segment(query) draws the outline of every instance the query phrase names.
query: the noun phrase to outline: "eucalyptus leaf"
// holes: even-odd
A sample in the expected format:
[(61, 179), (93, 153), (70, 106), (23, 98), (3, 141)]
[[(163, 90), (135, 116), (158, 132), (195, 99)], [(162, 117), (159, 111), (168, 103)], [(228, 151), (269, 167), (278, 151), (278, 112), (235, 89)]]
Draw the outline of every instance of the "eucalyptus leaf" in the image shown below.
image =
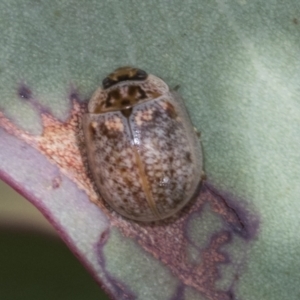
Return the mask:
[[(0, 176), (37, 206), (52, 223), (67, 244), (113, 299), (270, 299), (275, 300), (298, 299), (300, 274), (298, 227), (300, 222), (298, 200), (300, 192), (299, 180), (300, 70), (300, 3), (296, 0), (279, 1), (243, 0), (207, 1), (203, 0), (171, 1), (77, 1), (14, 0), (0, 2), (0, 112)], [(207, 179), (195, 200), (177, 216), (158, 224), (142, 224), (124, 219), (107, 207), (95, 189), (88, 170), (81, 130), (81, 118), (86, 106), (86, 102), (105, 76), (116, 68), (125, 65), (136, 66), (162, 78), (172, 87), (178, 85), (195, 127), (201, 132)]]

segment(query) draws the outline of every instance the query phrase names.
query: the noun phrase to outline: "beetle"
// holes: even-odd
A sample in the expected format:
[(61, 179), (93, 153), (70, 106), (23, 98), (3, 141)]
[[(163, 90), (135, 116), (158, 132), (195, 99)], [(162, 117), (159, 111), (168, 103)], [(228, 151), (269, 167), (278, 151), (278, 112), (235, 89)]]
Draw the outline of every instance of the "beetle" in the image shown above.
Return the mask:
[(102, 86), (95, 91), (88, 104), (88, 111), (83, 118), (83, 131), (86, 143), (89, 167), (101, 196), (116, 211), (127, 218), (139, 221), (147, 222), (165, 219), (175, 214), (192, 199), (198, 188), (201, 181), (202, 169), (202, 153), (200, 141), (191, 122), (183, 102), (178, 93), (170, 90), (168, 86), (163, 80), (140, 69), (126, 66), (117, 69), (106, 77), (102, 82)]

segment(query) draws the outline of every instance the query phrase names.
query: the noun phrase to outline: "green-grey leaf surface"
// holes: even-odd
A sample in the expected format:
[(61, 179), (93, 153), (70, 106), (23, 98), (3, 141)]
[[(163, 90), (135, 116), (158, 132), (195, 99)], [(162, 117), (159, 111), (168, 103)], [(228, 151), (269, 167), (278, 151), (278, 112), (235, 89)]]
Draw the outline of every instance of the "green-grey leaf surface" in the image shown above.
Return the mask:
[[(68, 97), (74, 88), (79, 94), (81, 99), (87, 99), (99, 84), (104, 76), (115, 68), (124, 65), (134, 65), (161, 77), (172, 87), (178, 84), (195, 127), (201, 131), (207, 177), (218, 188), (251, 205), (259, 215), (260, 226), (257, 238), (250, 248), (245, 269), (235, 283), (234, 290), (237, 299), (253, 300), (262, 299), (283, 300), (300, 298), (300, 259), (299, 219), (300, 140), (299, 136), (300, 114), (299, 102), (300, 96), (300, 2), (296, 0), (276, 1), (217, 0), (159, 1), (89, 1), (1, 0), (0, 5), (0, 69), (1, 111), (21, 128), (33, 134), (41, 134), (42, 128), (39, 115), (28, 102), (19, 100), (18, 87), (23, 84), (31, 88), (34, 99), (52, 112), (58, 119), (65, 120), (69, 109)], [(183, 299), (199, 299), (191, 286), (181, 294)], [(122, 250), (119, 233), (115, 232), (107, 247), (114, 243)], [(115, 266), (111, 260), (112, 272), (117, 277), (117, 268), (122, 269), (122, 259)], [(236, 259), (240, 260), (238, 242), (232, 244)], [(145, 290), (140, 282), (136, 295), (142, 295)], [(123, 251), (131, 251), (130, 240)], [(10, 174), (9, 164), (5, 164), (5, 172)], [(220, 289), (225, 282), (222, 277), (219, 284)], [(149, 278), (145, 278), (144, 285), (148, 286)], [(227, 273), (220, 268), (220, 275)]]

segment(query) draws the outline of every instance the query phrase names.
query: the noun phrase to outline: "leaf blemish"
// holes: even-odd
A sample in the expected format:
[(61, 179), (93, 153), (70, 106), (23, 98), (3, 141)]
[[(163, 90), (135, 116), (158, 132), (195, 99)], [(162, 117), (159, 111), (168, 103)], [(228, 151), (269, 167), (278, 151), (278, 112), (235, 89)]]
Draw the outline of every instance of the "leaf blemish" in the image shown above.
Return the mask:
[(21, 84), (18, 89), (18, 95), (21, 99), (30, 100), (32, 97), (32, 92), (30, 88), (26, 85), (25, 84)]
[(229, 228), (231, 232), (239, 236), (245, 240), (250, 240), (254, 238), (257, 234), (258, 229), (259, 225), (259, 221), (258, 217), (253, 214), (249, 212), (247, 208), (242, 207), (242, 202), (236, 201), (232, 199), (232, 197), (227, 196), (223, 195), (214, 188), (211, 184), (207, 183), (206, 186), (214, 196), (218, 203), (218, 206), (223, 206), (221, 215)]
[(26, 100), (37, 113), (41, 114), (46, 113), (51, 114), (51, 110), (49, 107), (45, 106), (38, 101), (33, 95), (32, 89), (27, 85), (23, 83), (20, 83), (17, 90), (18, 97), (22, 100)]
[(68, 97), (72, 104), (73, 101), (75, 101), (79, 103), (81, 102), (81, 99), (78, 91), (76, 87), (72, 85), (70, 89), (69, 95)]
[(103, 231), (100, 236), (99, 244), (104, 245), (108, 239), (109, 237), (109, 229), (107, 229)]
[(59, 188), (61, 185), (62, 180), (61, 176), (58, 176), (52, 179), (52, 188), (55, 189)]

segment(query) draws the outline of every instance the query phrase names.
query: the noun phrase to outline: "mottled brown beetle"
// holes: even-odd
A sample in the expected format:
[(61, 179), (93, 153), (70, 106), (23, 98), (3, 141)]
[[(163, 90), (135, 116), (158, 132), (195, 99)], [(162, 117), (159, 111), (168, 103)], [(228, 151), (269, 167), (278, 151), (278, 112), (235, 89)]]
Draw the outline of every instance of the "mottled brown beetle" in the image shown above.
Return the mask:
[(123, 67), (116, 70), (103, 80), (103, 87), (96, 90), (88, 105), (88, 113), (84, 115), (83, 126), (87, 148), (89, 164), (99, 191), (103, 198), (120, 214), (130, 219), (147, 222), (164, 219), (178, 212), (194, 195), (201, 181), (202, 167), (202, 154), (200, 142), (189, 118), (185, 107), (180, 97), (176, 92), (170, 91), (166, 83), (156, 76), (148, 74), (144, 71), (133, 67)]

